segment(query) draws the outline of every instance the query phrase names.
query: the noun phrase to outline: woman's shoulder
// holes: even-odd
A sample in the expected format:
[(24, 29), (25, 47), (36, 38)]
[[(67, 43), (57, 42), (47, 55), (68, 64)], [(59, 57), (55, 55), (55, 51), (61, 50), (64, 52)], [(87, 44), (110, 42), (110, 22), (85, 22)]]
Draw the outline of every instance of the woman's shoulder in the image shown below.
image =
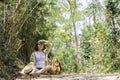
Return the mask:
[(31, 54), (39, 54), (37, 53), (45, 54), (45, 52), (44, 51), (38, 52), (40, 51), (35, 51)]
[(33, 51), (32, 54), (33, 56), (36, 52), (37, 54), (37, 51)]

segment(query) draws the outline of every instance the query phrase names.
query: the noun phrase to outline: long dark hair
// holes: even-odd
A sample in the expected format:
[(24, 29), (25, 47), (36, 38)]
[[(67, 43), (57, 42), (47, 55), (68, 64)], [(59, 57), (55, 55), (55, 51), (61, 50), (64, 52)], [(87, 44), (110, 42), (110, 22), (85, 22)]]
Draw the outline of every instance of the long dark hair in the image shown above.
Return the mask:
[(45, 47), (43, 42), (39, 42), (39, 41), (35, 43), (35, 48), (34, 46), (35, 51), (38, 51), (38, 46), (39, 44), (43, 45), (43, 47), (42, 52), (45, 48)]

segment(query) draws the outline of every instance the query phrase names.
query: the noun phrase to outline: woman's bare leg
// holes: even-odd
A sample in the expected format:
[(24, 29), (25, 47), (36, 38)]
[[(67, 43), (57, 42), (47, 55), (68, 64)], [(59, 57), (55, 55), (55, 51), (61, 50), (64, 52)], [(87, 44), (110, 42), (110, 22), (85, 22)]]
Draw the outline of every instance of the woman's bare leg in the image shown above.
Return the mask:
[(44, 68), (35, 72), (38, 74), (43, 74), (50, 70), (51, 68), (51, 66), (49, 65)]

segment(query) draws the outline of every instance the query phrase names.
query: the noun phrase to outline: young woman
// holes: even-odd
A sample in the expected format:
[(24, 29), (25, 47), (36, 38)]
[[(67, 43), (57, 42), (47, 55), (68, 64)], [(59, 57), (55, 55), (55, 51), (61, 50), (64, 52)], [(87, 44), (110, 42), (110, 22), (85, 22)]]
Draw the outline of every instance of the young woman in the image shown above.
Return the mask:
[[(42, 69), (42, 73), (44, 73), (50, 69), (51, 68), (48, 68), (46, 67), (48, 59), (47, 60), (48, 56), (48, 55), (50, 52), (52, 45), (49, 41), (45, 40), (39, 40), (35, 45), (35, 50), (32, 54), (30, 59), (30, 63), (24, 67), (20, 73), (24, 75), (27, 74), (33, 74), (38, 71)], [(46, 44), (46, 49), (44, 49), (44, 48)]]
[[(46, 40), (39, 40), (35, 45), (35, 50), (32, 54), (30, 60), (30, 62), (33, 62), (35, 66), (38, 70), (43, 69), (47, 64), (47, 59), (48, 61), (47, 57), (48, 59), (48, 53), (49, 55), (52, 45), (53, 44)], [(45, 49), (44, 50), (45, 44), (47, 48)]]
[[(52, 44), (48, 41), (44, 40), (39, 40), (35, 46), (35, 52), (33, 52), (31, 58), (31, 62), (33, 62), (35, 66), (38, 70), (34, 71), (36, 72), (32, 74), (34, 75), (38, 75), (43, 74), (47, 72), (51, 74), (60, 74), (61, 69), (61, 65), (58, 59), (56, 58), (55, 58), (50, 62), (52, 63), (48, 65), (47, 62), (48, 55), (51, 49)], [(44, 44), (47, 44), (47, 48), (44, 50), (43, 51)]]
[[(37, 75), (39, 76), (39, 74), (43, 74), (47, 72), (49, 72), (51, 74), (60, 74), (61, 69), (61, 65), (58, 59), (56, 58), (53, 59), (51, 63), (51, 64), (48, 65), (48, 61), (47, 63), (48, 59), (47, 60), (48, 56), (48, 55), (50, 52), (52, 45), (49, 41), (43, 40), (39, 40), (35, 45), (35, 50), (32, 54), (30, 59), (30, 63), (26, 66), (25, 67), (21, 72), (21, 74), (28, 73), (26, 74)], [(44, 48), (46, 44), (47, 48), (45, 50)]]

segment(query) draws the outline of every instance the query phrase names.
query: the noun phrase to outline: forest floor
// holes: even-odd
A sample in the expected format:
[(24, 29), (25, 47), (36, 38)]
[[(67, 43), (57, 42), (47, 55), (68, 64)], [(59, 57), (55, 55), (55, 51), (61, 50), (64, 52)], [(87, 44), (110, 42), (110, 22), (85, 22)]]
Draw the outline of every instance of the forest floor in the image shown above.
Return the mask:
[(41, 76), (35, 78), (33, 77), (29, 77), (31, 76), (27, 77), (22, 78), (24, 77), (20, 78), (15, 79), (17, 80), (120, 80), (120, 73), (105, 73), (107, 74), (103, 73), (93, 73), (95, 74), (91, 73), (85, 74), (86, 73), (82, 74), (78, 74), (74, 73), (75, 74), (68, 74), (54, 75), (39, 75)]

